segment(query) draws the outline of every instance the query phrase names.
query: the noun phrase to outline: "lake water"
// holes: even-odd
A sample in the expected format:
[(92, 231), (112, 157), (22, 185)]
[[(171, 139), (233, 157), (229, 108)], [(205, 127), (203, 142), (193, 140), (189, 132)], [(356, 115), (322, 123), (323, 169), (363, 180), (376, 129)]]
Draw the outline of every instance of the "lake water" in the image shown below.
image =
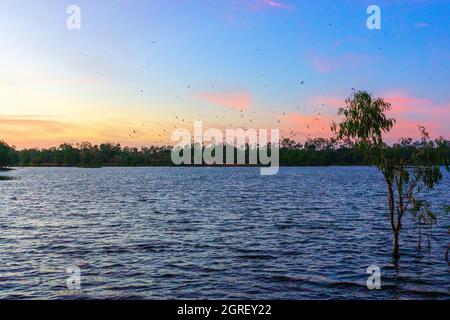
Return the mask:
[[(414, 228), (407, 217), (401, 239), (401, 257), (397, 264), (393, 264), (391, 235), (388, 217), (386, 187), (377, 169), (365, 167), (328, 167), (324, 168), (282, 168), (277, 176), (261, 177), (257, 168), (114, 168), (92, 169), (62, 168), (31, 168), (2, 173), (19, 179), (0, 182), (0, 298), (31, 298), (62, 299), (85, 298), (212, 299), (400, 299), (450, 298), (450, 269), (445, 260), (445, 252), (450, 239), (447, 232), (450, 216), (441, 216), (431, 239), (431, 251), (417, 252)], [(437, 209), (450, 202), (450, 180), (448, 174), (445, 180), (429, 197)], [(381, 268), (381, 290), (368, 290), (366, 268), (374, 264)], [(65, 282), (70, 275), (65, 270), (70, 265), (79, 266), (81, 273), (81, 290), (69, 291)]]

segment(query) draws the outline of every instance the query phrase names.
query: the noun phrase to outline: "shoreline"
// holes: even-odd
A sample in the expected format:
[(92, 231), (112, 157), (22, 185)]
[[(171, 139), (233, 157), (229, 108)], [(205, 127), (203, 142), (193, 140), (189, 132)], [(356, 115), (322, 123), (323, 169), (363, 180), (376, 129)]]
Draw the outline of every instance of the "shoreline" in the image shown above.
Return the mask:
[[(50, 165), (28, 166), (22, 166), (10, 168), (4, 171), (11, 171), (28, 168), (68, 168), (91, 169), (114, 168), (270, 168), (270, 166), (254, 165), (169, 165), (166, 164), (162, 165), (149, 165), (127, 166), (114, 165), (92, 166), (64, 166)], [(372, 165), (353, 164), (345, 165), (340, 164), (320, 165), (279, 165), (278, 168), (305, 168), (309, 167), (313, 168), (324, 167), (375, 167)]]

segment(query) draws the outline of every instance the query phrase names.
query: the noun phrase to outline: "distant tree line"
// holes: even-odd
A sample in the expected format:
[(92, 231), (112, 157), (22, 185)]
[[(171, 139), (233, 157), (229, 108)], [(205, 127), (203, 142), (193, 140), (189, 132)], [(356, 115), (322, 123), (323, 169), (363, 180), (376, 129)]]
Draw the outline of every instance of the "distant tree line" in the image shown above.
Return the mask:
[[(173, 166), (171, 158), (172, 146), (153, 146), (137, 148), (133, 147), (123, 147), (119, 144), (113, 143), (103, 143), (99, 145), (94, 145), (88, 142), (73, 144), (65, 143), (59, 146), (46, 149), (38, 149), (34, 148), (19, 150), (0, 140), (0, 167), (17, 166), (63, 166), (86, 167), (115, 166)], [(280, 151), (280, 166), (320, 166), (343, 165), (366, 165), (370, 164), (363, 150), (350, 141), (339, 141), (335, 139), (326, 139), (322, 138), (308, 139), (303, 145), (288, 138), (284, 138), (281, 142)], [(408, 145), (404, 141), (393, 146), (404, 150), (403, 154), (412, 156), (414, 148), (421, 142), (413, 142), (410, 138)], [(435, 141), (435, 146), (445, 144), (450, 147), (450, 141), (440, 138)], [(246, 146), (247, 160), (250, 147)]]

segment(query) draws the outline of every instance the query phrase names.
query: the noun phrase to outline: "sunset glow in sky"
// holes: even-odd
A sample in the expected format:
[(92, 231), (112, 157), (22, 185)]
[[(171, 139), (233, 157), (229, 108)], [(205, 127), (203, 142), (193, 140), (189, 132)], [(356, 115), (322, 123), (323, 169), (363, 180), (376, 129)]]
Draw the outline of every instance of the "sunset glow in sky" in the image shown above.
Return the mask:
[[(390, 143), (401, 137), (418, 137), (417, 124), (425, 125), (432, 136), (450, 137), (450, 2), (446, 0), (387, 0), (373, 1), (351, 0), (332, 1), (256, 0), (149, 0), (145, 1), (87, 0), (55, 1), (2, 0), (0, 6), (0, 138), (19, 148), (59, 146), (63, 142), (119, 142), (124, 145), (137, 146), (170, 143), (170, 134), (175, 127), (191, 129), (193, 120), (204, 120), (205, 127), (226, 128), (280, 128), (285, 133), (297, 131), (296, 139), (303, 141), (308, 137), (330, 137), (330, 122), (353, 88), (366, 90), (391, 102), (397, 123), (389, 138)], [(382, 30), (370, 30), (366, 27), (367, 7), (371, 4), (378, 4), (382, 11)], [(68, 30), (66, 26), (66, 8), (73, 3), (81, 8), (81, 30)]]

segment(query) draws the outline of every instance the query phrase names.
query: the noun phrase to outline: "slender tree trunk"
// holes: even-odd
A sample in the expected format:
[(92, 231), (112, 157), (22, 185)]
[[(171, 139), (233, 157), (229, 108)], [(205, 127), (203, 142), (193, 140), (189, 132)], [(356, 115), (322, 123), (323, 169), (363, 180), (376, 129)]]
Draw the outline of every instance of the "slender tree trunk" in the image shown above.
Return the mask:
[(449, 245), (446, 251), (446, 253), (445, 257), (448, 264), (449, 266), (450, 264), (449, 259), (450, 245)]
[(392, 228), (394, 245), (393, 250), (393, 254), (394, 258), (398, 258), (400, 254), (399, 253), (399, 238), (400, 226), (395, 224), (395, 203), (394, 194), (392, 186), (392, 183), (388, 180), (387, 180), (389, 196), (389, 209), (391, 228)]
[(394, 258), (398, 258), (400, 256), (399, 249), (399, 231), (394, 230), (393, 232), (394, 234), (394, 241), (393, 254)]

